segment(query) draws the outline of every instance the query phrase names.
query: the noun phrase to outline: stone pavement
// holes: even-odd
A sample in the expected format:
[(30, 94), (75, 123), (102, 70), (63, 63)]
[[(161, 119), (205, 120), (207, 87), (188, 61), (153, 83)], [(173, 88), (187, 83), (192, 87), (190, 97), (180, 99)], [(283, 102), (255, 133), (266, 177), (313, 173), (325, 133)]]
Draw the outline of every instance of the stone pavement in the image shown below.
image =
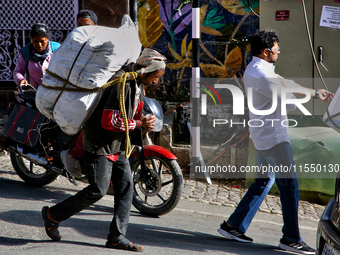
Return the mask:
[[(219, 184), (213, 184), (209, 185), (205, 182), (184, 178), (184, 188), (182, 196), (182, 200), (189, 200), (196, 201), (200, 203), (210, 204), (231, 207), (235, 208), (245, 193), (246, 189), (232, 187)], [(299, 212), (299, 217), (302, 218), (318, 221), (325, 207), (321, 205), (304, 201), (300, 201)], [(15, 173), (10, 161), (10, 158), (7, 152), (2, 152), (0, 158), (0, 177), (6, 178), (10, 178), (19, 180), (20, 179)], [(282, 214), (281, 209), (279, 195), (269, 195), (265, 199), (260, 208), (259, 211), (275, 214)], [(64, 182), (68, 182), (67, 178), (62, 178)]]
[[(184, 186), (184, 190), (182, 195), (182, 199), (196, 200), (198, 202), (217, 205), (232, 207), (236, 207), (246, 192), (246, 189), (243, 189), (226, 186), (225, 185), (213, 184), (209, 185), (204, 182), (197, 181), (188, 179), (185, 179)], [(299, 218), (314, 220), (318, 221), (322, 214), (325, 206), (300, 200), (299, 203)], [(260, 207), (260, 211), (269, 213), (282, 215), (280, 200), (279, 195), (271, 195), (269, 193)]]

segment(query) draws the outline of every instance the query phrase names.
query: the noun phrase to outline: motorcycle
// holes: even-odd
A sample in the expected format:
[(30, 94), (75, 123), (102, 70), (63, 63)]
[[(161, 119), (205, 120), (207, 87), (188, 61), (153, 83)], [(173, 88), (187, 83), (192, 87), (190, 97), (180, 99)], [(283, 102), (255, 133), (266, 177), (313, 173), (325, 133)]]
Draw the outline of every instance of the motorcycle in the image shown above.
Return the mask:
[[(60, 151), (70, 148), (76, 137), (64, 133), (55, 122), (47, 118), (39, 112), (35, 105), (35, 91), (29, 90), (23, 91), (20, 87), (20, 93), (16, 93), (17, 102), (10, 103), (9, 117), (5, 129), (4, 135), (6, 138), (5, 143), (5, 147), (10, 153), (10, 157), (12, 165), (19, 177), (27, 183), (36, 186), (43, 186), (53, 182), (59, 176), (65, 176), (72, 184), (77, 185), (77, 181), (86, 181), (86, 177), (76, 178), (68, 173), (65, 168), (60, 157)], [(176, 156), (164, 148), (156, 145), (152, 145), (147, 133), (145, 135), (147, 145), (136, 146), (134, 151), (129, 158), (134, 184), (133, 206), (142, 213), (153, 216), (159, 216), (168, 213), (174, 209), (178, 203), (181, 197), (183, 186), (183, 178), (181, 170), (176, 160)], [(155, 114), (156, 118), (155, 127), (154, 131), (158, 132), (161, 131), (163, 124), (163, 111), (157, 100), (145, 97), (143, 115)]]

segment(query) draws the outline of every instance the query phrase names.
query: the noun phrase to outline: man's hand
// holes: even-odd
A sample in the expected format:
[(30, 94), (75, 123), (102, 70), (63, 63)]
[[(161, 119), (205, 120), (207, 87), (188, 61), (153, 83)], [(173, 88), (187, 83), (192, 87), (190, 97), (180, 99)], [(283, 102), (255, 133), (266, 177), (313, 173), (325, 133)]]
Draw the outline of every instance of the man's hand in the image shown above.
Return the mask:
[(333, 98), (334, 95), (335, 94), (324, 89), (318, 89), (319, 93), (319, 99), (323, 101), (327, 101)]
[(148, 117), (143, 116), (140, 120), (141, 120), (142, 123), (141, 126), (142, 127), (148, 132), (152, 131), (155, 126), (155, 122), (156, 118), (154, 114)]

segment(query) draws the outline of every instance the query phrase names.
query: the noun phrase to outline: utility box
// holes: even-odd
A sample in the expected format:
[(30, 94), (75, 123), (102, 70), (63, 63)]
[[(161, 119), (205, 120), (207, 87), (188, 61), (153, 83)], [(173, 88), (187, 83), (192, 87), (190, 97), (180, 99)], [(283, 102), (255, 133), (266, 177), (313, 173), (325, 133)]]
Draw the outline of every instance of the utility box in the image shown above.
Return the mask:
[[(280, 55), (276, 63), (276, 72), (286, 78), (291, 79), (303, 86), (315, 89), (324, 88), (325, 83), (329, 91), (335, 92), (340, 84), (340, 47), (337, 45), (340, 40), (340, 2), (337, 0), (306, 0), (302, 1), (292, 0), (260, 0), (260, 30), (273, 30), (278, 34), (279, 38)], [(311, 100), (304, 105), (313, 115), (322, 116), (325, 112), (329, 104), (318, 100)], [(315, 65), (310, 43), (310, 41), (313, 46), (316, 64)], [(302, 115), (301, 110), (296, 110), (292, 114)], [(308, 26), (305, 24), (308, 19)]]

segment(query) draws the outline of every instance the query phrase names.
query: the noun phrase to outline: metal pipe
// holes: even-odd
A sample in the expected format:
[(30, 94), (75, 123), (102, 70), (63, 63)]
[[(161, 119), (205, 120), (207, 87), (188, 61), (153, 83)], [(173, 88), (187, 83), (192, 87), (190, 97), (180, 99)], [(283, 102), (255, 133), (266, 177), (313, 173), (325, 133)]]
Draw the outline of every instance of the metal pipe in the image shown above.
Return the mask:
[[(191, 132), (191, 139), (192, 153), (191, 157), (192, 167), (191, 171), (194, 171), (195, 166), (200, 166), (203, 168), (205, 165), (203, 157), (201, 153), (200, 144), (200, 80), (200, 69), (199, 65), (200, 47), (199, 41), (200, 39), (200, 15), (199, 0), (193, 0), (192, 7), (192, 48), (193, 52), (192, 63), (192, 69), (191, 90), (192, 114), (191, 123), (188, 123)], [(211, 184), (211, 180), (208, 173), (205, 171), (205, 176), (208, 183)]]

